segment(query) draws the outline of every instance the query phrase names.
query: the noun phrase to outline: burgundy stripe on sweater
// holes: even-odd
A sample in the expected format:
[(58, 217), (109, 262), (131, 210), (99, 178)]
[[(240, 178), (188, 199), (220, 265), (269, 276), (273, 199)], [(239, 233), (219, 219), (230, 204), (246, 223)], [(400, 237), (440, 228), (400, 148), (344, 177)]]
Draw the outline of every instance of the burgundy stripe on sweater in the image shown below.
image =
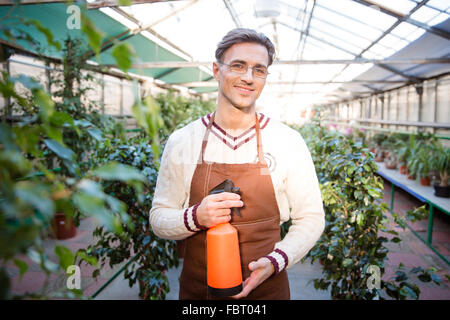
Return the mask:
[(186, 228), (191, 232), (196, 232), (189, 226), (188, 217), (188, 212), (189, 208), (187, 208), (184, 212), (184, 223)]
[[(213, 126), (218, 129), (220, 133), (219, 133), (212, 129), (211, 132), (230, 148), (233, 150), (237, 149), (245, 143), (249, 142), (252, 139), (256, 136), (256, 133), (255, 133), (234, 145), (227, 141), (226, 137), (232, 138), (234, 142), (235, 141), (240, 138), (251, 132), (251, 131), (255, 129), (255, 126), (249, 129), (238, 137), (234, 137), (228, 134), (225, 130), (221, 128), (213, 122)], [(267, 125), (270, 119), (266, 117), (266, 119), (265, 123), (261, 126), (261, 130), (265, 128)], [(204, 118), (206, 117), (202, 117), (202, 122), (207, 128), (208, 124)], [(262, 113), (260, 119), (260, 123), (264, 117)], [(207, 117), (210, 118), (210, 114), (208, 114)]]
[(284, 263), (285, 268), (288, 264), (288, 258), (285, 252), (277, 248), (278, 249), (273, 250), (282, 256), (284, 260), (285, 264)]
[(279, 272), (279, 267), (278, 263), (275, 258), (269, 255), (268, 255), (264, 256), (264, 257), (269, 259), (273, 265), (275, 270), (275, 272), (273, 273), (278, 274)]
[(201, 203), (199, 203), (195, 205), (192, 211), (192, 215), (194, 223), (197, 229), (203, 230), (207, 230), (209, 229), (199, 224), (196, 214), (197, 209), (200, 204)]

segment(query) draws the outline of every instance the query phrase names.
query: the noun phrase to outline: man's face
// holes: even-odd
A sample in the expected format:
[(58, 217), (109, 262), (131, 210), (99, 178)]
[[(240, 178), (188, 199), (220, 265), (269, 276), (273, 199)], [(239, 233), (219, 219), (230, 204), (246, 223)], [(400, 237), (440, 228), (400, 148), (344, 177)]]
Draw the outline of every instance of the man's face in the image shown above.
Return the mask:
[(223, 98), (225, 103), (229, 103), (239, 109), (247, 108), (255, 105), (255, 102), (260, 95), (265, 84), (266, 79), (254, 76), (254, 72), (252, 68), (248, 68), (247, 73), (240, 74), (229, 69), (229, 65), (237, 63), (245, 64), (249, 67), (258, 68), (267, 68), (269, 59), (267, 49), (262, 45), (255, 43), (238, 43), (227, 49), (222, 59), (223, 64), (214, 63), (213, 66), (214, 75), (219, 84), (219, 95)]

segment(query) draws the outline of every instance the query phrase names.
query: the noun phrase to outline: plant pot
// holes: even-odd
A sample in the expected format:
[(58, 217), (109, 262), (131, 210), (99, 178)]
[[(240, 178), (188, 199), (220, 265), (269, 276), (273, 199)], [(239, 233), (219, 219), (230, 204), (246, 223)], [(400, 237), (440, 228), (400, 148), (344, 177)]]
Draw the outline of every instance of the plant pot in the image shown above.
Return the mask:
[(430, 183), (431, 181), (429, 177), (424, 177), (426, 178), (420, 178), (420, 184), (424, 186), (430, 186)]
[(384, 158), (382, 157), (376, 157), (375, 160), (377, 162), (383, 162), (384, 160)]
[(52, 236), (57, 239), (60, 240), (68, 239), (74, 237), (76, 234), (77, 229), (72, 218), (67, 218), (65, 214), (63, 213), (56, 213), (54, 217), (52, 218), (51, 222)]
[(446, 186), (444, 187), (435, 184), (434, 186), (435, 192), (435, 196), (440, 197), (449, 198), (450, 196), (450, 186)]
[(401, 174), (405, 174), (407, 173), (407, 169), (406, 165), (402, 165), (402, 167), (401, 165), (399, 169), (400, 173)]
[(416, 176), (414, 175), (410, 175), (408, 171), (406, 174), (407, 174), (407, 179), (411, 180), (415, 180), (416, 178)]
[(395, 162), (386, 162), (385, 165), (386, 168), (389, 169), (396, 169), (397, 166)]

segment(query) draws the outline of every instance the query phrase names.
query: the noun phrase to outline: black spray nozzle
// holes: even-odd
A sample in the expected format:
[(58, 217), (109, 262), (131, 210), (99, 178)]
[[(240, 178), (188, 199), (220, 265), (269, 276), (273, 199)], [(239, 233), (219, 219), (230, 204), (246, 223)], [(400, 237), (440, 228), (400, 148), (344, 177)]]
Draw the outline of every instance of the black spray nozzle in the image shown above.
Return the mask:
[[(235, 193), (240, 195), (241, 194), (240, 189), (239, 187), (235, 187), (233, 182), (229, 179), (226, 179), (218, 185), (212, 189), (210, 190), (209, 194), (217, 194), (223, 192), (228, 192)], [(236, 214), (241, 217), (241, 215), (240, 211), (238, 207), (234, 207), (230, 209)]]

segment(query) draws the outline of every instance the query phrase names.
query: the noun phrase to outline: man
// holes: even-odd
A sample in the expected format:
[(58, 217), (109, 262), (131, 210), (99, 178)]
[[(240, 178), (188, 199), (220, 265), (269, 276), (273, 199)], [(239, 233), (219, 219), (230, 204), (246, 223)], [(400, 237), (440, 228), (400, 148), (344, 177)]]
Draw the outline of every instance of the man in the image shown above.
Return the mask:
[[(150, 216), (150, 220), (154, 233), (163, 238), (179, 240), (186, 239), (183, 268), (180, 279), (180, 299), (209, 299), (213, 297), (208, 293), (206, 279), (206, 229), (221, 223), (230, 222), (238, 231), (244, 283), (242, 291), (233, 297), (237, 299), (290, 299), (290, 293), (286, 269), (303, 258), (319, 238), (324, 228), (324, 214), (321, 196), (315, 169), (307, 146), (298, 132), (255, 111), (255, 103), (264, 87), (269, 68), (274, 58), (274, 46), (266, 36), (249, 29), (238, 28), (229, 32), (218, 45), (213, 70), (214, 76), (218, 82), (218, 106), (216, 111), (172, 133), (164, 149)], [(210, 190), (226, 179), (231, 179), (241, 191), (241, 195), (225, 192), (208, 196)], [(292, 218), (292, 225), (283, 240), (280, 239), (280, 224)], [(233, 206), (240, 208), (241, 216), (231, 214)]]

